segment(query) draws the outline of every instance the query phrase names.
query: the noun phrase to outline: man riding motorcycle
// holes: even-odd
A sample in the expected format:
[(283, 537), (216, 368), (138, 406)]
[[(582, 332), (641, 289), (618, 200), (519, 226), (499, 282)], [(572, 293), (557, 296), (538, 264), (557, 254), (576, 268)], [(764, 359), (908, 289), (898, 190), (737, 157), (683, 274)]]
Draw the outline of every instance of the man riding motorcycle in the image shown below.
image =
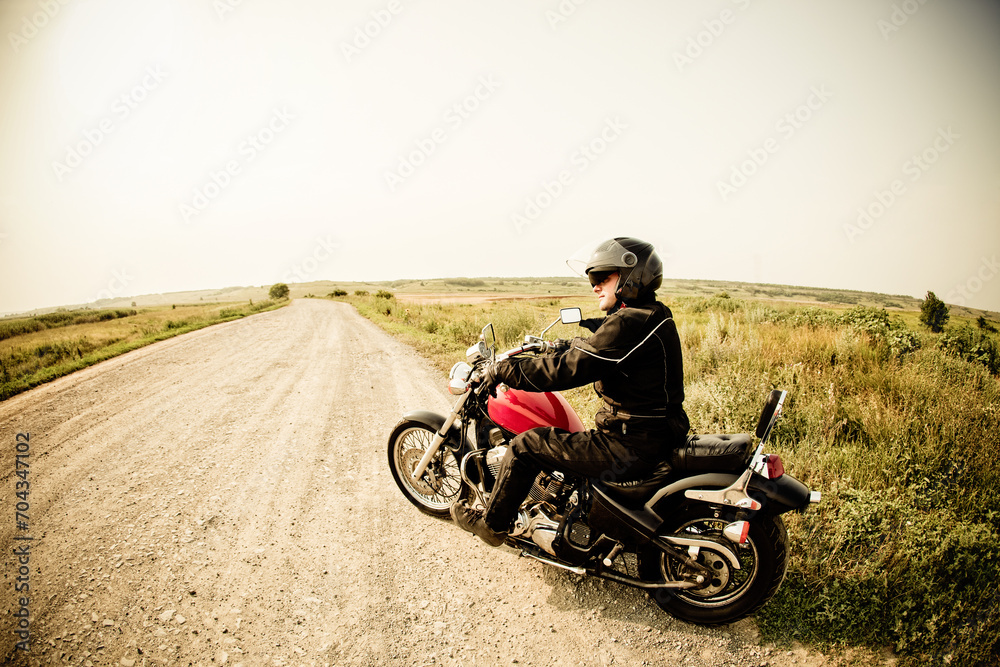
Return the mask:
[(541, 469), (550, 469), (618, 482), (644, 478), (671, 454), (672, 449), (683, 444), (690, 425), (683, 409), (683, 373), (680, 341), (671, 311), (654, 295), (662, 281), (662, 263), (651, 244), (631, 237), (618, 237), (603, 242), (593, 251), (585, 269), (605, 317), (592, 325), (593, 336), (575, 339), (552, 355), (507, 359), (494, 364), (483, 381), (492, 389), (499, 383), (527, 391), (559, 391), (592, 383), (605, 404), (595, 416), (595, 430), (573, 433), (554, 428), (534, 428), (515, 437), (504, 455), (495, 486), (485, 509), (472, 508), (462, 499), (451, 506), (451, 515), (456, 524), (496, 547), (504, 542), (520, 506)]

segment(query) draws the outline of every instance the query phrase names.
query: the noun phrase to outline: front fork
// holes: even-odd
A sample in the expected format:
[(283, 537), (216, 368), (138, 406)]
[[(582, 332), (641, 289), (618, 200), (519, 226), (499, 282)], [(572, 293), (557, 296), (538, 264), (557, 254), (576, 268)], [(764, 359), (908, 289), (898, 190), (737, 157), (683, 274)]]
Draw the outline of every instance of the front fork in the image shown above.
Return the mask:
[[(462, 459), (460, 465), (460, 473), (463, 480), (476, 497), (473, 506), (486, 507), (489, 495), (485, 487), (486, 469), (483, 464), (483, 459), (489, 450), (484, 448), (468, 452)], [(479, 481), (475, 483), (468, 473), (467, 468), (473, 461), (475, 463)]]
[(456, 402), (451, 413), (436, 434), (425, 453), (411, 474), (412, 479), (416, 480), (420, 479), (439, 450), (446, 437), (462, 410), (472, 391), (470, 390), (462, 394)]

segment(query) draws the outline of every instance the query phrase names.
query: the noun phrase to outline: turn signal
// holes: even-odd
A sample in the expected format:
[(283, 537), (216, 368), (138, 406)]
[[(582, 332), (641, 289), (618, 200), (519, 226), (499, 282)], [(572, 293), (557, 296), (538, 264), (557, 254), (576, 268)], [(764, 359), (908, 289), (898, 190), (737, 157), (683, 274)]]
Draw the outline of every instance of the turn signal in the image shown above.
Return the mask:
[(748, 521), (737, 521), (726, 526), (723, 531), (724, 536), (733, 543), (738, 544), (742, 544), (746, 541), (750, 525)]

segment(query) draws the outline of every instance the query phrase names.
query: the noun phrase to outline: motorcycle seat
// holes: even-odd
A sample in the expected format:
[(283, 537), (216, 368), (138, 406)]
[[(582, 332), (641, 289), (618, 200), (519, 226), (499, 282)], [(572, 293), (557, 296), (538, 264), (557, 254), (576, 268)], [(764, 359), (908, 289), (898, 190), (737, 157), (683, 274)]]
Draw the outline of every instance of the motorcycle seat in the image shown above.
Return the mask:
[(738, 472), (745, 468), (752, 453), (750, 434), (707, 434), (707, 435), (688, 435), (685, 445), (674, 450), (671, 459), (675, 473), (718, 473)]
[(712, 473), (737, 473), (746, 468), (752, 452), (750, 434), (703, 434), (688, 436), (685, 445), (674, 450), (669, 458), (656, 467), (649, 475), (640, 480), (620, 482), (610, 482), (602, 481), (602, 485), (609, 490), (626, 505), (641, 506), (662, 487), (680, 478), (695, 474)]

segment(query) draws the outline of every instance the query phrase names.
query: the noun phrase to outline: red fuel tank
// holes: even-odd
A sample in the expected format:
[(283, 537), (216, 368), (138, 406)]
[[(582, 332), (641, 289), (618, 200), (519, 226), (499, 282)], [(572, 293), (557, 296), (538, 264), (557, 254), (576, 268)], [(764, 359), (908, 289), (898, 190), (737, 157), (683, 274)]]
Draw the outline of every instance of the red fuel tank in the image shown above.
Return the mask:
[(503, 391), (498, 389), (496, 398), (490, 397), (488, 401), (488, 415), (495, 423), (515, 433), (520, 433), (536, 427), (555, 427), (571, 432), (584, 431), (584, 425), (573, 409), (559, 393), (547, 392), (541, 393), (510, 389)]

